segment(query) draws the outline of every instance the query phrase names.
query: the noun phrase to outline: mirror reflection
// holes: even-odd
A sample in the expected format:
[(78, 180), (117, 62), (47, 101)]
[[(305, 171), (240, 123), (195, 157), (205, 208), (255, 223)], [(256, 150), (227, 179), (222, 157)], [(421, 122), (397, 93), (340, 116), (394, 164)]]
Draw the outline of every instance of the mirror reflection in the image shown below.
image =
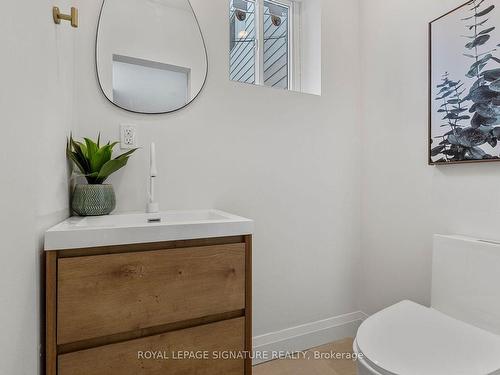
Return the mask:
[(150, 114), (171, 112), (184, 107), (194, 100), (203, 87), (206, 79), (208, 64), (205, 44), (196, 17), (188, 0), (104, 0), (99, 21), (96, 50), (96, 60), (98, 77), (103, 93), (113, 104), (130, 111)]

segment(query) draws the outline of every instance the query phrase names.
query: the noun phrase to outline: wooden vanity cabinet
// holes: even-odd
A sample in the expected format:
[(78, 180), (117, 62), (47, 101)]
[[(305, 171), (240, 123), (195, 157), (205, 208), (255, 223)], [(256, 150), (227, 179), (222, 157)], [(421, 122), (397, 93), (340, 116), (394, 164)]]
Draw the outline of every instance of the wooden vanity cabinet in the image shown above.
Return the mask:
[(53, 251), (46, 251), (46, 375), (53, 375), (185, 375), (189, 374), (206, 375), (251, 375), (251, 359), (243, 357), (252, 351), (251, 326), (251, 235), (219, 238)]

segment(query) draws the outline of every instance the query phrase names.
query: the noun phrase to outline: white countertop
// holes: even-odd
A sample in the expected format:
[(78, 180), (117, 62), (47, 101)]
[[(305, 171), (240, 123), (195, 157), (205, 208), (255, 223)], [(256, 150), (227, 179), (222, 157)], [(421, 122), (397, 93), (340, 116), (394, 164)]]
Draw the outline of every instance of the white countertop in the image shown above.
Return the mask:
[[(72, 217), (48, 230), (45, 235), (45, 251), (89, 248), (94, 247), (170, 241), (248, 235), (253, 233), (253, 221), (249, 219), (213, 209), (207, 210), (185, 211), (167, 211), (156, 214), (134, 213), (112, 215), (96, 217)], [(150, 219), (160, 219), (160, 222), (149, 222)]]

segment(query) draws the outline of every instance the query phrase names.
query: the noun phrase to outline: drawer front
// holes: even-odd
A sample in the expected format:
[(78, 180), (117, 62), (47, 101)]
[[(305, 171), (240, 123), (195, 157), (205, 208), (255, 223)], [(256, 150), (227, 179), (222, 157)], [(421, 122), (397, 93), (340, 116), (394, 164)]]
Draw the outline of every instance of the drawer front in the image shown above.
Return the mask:
[(59, 345), (143, 329), (240, 310), (245, 309), (245, 244), (231, 244), (213, 246), (118, 254), (71, 258), (59, 258), (58, 263), (58, 313), (57, 336)]
[[(227, 351), (244, 352), (244, 317), (212, 324), (130, 341), (58, 356), (58, 375), (133, 375), (145, 374), (152, 375), (189, 375), (193, 374), (202, 375), (244, 375), (244, 359), (221, 360), (216, 358), (216, 353)], [(207, 352), (209, 359), (181, 359), (178, 355), (175, 360), (172, 354), (180, 351), (197, 352)], [(152, 357), (155, 351), (156, 355)]]

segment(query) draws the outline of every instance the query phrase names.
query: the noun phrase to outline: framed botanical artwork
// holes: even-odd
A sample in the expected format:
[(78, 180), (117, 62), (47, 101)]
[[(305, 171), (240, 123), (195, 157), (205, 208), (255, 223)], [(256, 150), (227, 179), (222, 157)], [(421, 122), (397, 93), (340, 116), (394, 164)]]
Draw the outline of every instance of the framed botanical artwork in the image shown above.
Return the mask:
[(473, 0), (453, 10), (430, 23), (430, 33), (429, 138), (429, 161), (430, 165), (478, 162), (500, 161), (500, 0)]

